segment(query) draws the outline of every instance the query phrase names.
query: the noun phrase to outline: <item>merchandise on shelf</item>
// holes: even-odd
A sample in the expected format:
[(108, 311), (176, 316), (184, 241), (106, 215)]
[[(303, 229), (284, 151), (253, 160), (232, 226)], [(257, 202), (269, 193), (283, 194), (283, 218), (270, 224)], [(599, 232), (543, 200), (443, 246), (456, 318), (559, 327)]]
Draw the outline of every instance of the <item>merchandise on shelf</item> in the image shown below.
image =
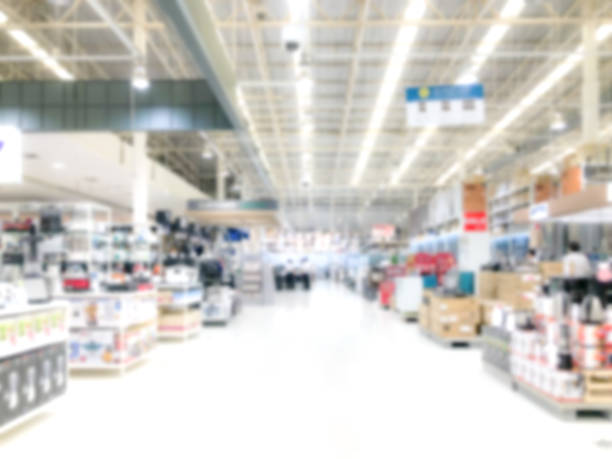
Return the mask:
[(73, 331), (71, 335), (69, 356), (71, 367), (75, 368), (84, 367), (114, 368), (128, 365), (140, 359), (153, 349), (157, 338), (157, 323), (154, 321), (150, 323), (125, 329), (90, 329), (86, 328)]
[(0, 358), (28, 351), (42, 346), (67, 340), (67, 328), (66, 323), (67, 315), (66, 308), (58, 304), (57, 307), (47, 307), (37, 311), (35, 307), (30, 310), (22, 310), (18, 313), (16, 308), (14, 314), (0, 314)]
[(67, 295), (66, 299), (71, 303), (70, 344), (70, 367), (77, 369), (121, 369), (139, 359), (151, 350), (157, 337), (157, 293), (153, 291), (138, 292), (86, 294)]

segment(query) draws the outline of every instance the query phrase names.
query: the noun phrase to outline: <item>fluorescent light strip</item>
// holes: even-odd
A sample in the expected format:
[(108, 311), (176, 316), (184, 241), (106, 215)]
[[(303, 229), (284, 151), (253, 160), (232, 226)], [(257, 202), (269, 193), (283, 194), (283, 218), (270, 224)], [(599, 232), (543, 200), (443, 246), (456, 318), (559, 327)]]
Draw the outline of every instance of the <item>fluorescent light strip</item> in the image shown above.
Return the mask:
[[(500, 120), (496, 123), (486, 135), (477, 142), (478, 143), (463, 156), (465, 160), (471, 160), (495, 138), (499, 133), (505, 129), (552, 88), (561, 80), (577, 67), (577, 66), (583, 59), (583, 48), (581, 44), (566, 58), (559, 64), (512, 109)], [(596, 32), (596, 38), (598, 42), (602, 42), (612, 35), (612, 25), (601, 25)], [(452, 174), (444, 173), (441, 178), (445, 177), (440, 184), (444, 184)]]
[(31, 36), (21, 29), (12, 29), (7, 33), (23, 47), (29, 51), (33, 56), (39, 60), (62, 80), (74, 80), (74, 76), (62, 66), (43, 49), (38, 44)]
[[(482, 67), (509, 29), (507, 24), (491, 26), (486, 34), (481, 41), (477, 48), (475, 57), (469, 71), (462, 75), (456, 80), (455, 84), (472, 84), (478, 82), (478, 73)], [(414, 146), (407, 148), (404, 158), (398, 170), (392, 175), (391, 182), (393, 186), (399, 184), (402, 176), (417, 158), (423, 148), (428, 142), (438, 128), (433, 126), (426, 129), (417, 139)], [(525, 5), (524, 0), (508, 0), (500, 13), (500, 18), (513, 18), (519, 16)]]
[[(392, 51), (376, 102), (362, 146), (352, 178), (351, 183), (354, 187), (358, 184), (362, 177), (369, 158), (372, 152), (375, 141), (379, 133), (391, 100), (403, 71), (408, 54), (418, 31), (417, 26), (403, 26), (396, 37)], [(411, 0), (404, 13), (404, 20), (418, 20), (424, 16), (426, 8), (426, 2), (419, 0)]]
[[(458, 80), (458, 84), (464, 84), (473, 83), (478, 80), (478, 74), (484, 64), (493, 52), (510, 28), (508, 24), (498, 24), (490, 27), (488, 31), (479, 44), (477, 48), (470, 67)], [(508, 0), (501, 11), (499, 17), (505, 19), (518, 17), (525, 5), (525, 0)]]

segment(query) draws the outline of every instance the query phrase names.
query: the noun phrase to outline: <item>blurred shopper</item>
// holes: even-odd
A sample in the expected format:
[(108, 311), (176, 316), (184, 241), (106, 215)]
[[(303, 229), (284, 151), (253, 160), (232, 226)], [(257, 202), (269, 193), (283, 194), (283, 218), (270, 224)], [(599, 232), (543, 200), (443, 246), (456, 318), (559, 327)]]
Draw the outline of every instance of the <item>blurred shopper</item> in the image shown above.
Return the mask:
[(569, 253), (563, 257), (563, 272), (564, 276), (578, 278), (590, 277), (592, 274), (591, 265), (586, 255), (582, 253), (580, 243), (573, 241), (569, 243)]

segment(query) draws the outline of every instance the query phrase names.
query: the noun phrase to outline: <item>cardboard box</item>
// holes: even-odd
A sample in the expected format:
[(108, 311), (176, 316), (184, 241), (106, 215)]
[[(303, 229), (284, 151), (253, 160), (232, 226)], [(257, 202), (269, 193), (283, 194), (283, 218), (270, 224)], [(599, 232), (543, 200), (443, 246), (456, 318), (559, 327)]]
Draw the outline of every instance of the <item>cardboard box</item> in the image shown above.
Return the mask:
[(540, 273), (542, 276), (542, 282), (544, 283), (548, 281), (551, 277), (562, 276), (563, 274), (563, 266), (562, 262), (539, 262), (539, 269)]
[(478, 335), (478, 326), (473, 324), (458, 323), (448, 324), (434, 323), (432, 327), (432, 332), (441, 338), (448, 339), (458, 339), (473, 338)]
[(498, 290), (498, 279), (497, 272), (491, 271), (480, 271), (478, 274), (477, 287), (478, 285), (478, 297), (484, 299), (493, 299), (497, 298)]
[(455, 324), (459, 323), (470, 324), (474, 324), (476, 325), (480, 323), (481, 314), (479, 309), (474, 310), (454, 312), (442, 312), (438, 311), (433, 313), (430, 318), (432, 323), (449, 324)]
[(582, 189), (582, 168), (578, 165), (570, 165), (572, 166), (566, 167), (562, 173), (561, 180), (561, 192), (562, 196), (564, 196), (580, 192)]
[(419, 309), (418, 317), (419, 325), (425, 330), (430, 330), (430, 320), (429, 307), (425, 305), (421, 305)]
[(552, 176), (541, 176), (538, 177), (534, 186), (534, 199), (535, 203), (545, 202), (551, 199), (555, 196), (555, 184)]
[(478, 311), (478, 303), (474, 297), (441, 297), (433, 295), (430, 307), (431, 307), (431, 315), (441, 312), (442, 313), (454, 313), (471, 311), (476, 312)]

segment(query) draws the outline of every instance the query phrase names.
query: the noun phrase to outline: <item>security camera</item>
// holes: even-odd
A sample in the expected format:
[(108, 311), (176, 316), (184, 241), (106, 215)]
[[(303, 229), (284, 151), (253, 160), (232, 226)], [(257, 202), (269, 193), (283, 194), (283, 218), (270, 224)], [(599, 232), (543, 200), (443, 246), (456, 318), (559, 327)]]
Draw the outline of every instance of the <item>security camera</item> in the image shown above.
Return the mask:
[(300, 50), (303, 39), (302, 34), (302, 30), (298, 27), (294, 25), (289, 25), (283, 28), (282, 39), (283, 46), (286, 51), (290, 53), (294, 53)]

